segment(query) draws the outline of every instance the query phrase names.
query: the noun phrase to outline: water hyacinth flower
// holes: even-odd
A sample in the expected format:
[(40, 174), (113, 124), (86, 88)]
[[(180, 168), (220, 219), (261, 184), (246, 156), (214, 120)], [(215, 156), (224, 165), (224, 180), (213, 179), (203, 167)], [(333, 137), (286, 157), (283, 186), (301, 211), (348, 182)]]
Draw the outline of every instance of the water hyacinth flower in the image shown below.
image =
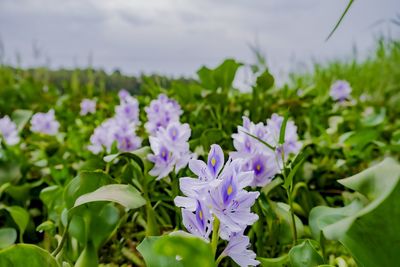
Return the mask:
[(135, 133), (136, 129), (136, 125), (134, 123), (130, 123), (124, 120), (117, 118), (110, 118), (105, 121), (95, 129), (90, 139), (90, 144), (88, 148), (92, 153), (97, 154), (101, 152), (105, 149), (107, 153), (110, 153), (113, 143), (116, 142), (118, 150), (122, 152), (127, 152), (135, 150), (140, 148), (142, 140)]
[(107, 153), (110, 153), (114, 143), (116, 143), (118, 151), (127, 152), (140, 148), (142, 139), (136, 135), (136, 130), (139, 123), (139, 106), (138, 101), (125, 90), (121, 90), (119, 93), (120, 103), (115, 109), (115, 116), (106, 120), (95, 129), (90, 139), (90, 144), (88, 148), (92, 153), (97, 154), (101, 152), (105, 149)]
[(93, 114), (96, 112), (96, 100), (87, 99), (83, 99), (80, 104), (80, 109), (81, 107), (80, 114), (82, 116), (84, 116), (90, 113)]
[(264, 186), (269, 183), (276, 174), (280, 172), (279, 165), (277, 164), (276, 153), (254, 137), (255, 136), (264, 141), (267, 142), (267, 127), (261, 122), (257, 124), (250, 121), (247, 117), (243, 117), (243, 126), (238, 126), (238, 132), (232, 135), (233, 140), (236, 151), (230, 153), (230, 156), (234, 159), (243, 159), (242, 170), (245, 171), (254, 171), (254, 179), (251, 184), (251, 186)]
[[(229, 241), (227, 246), (222, 255), (230, 257), (241, 266), (257, 265), (259, 261), (255, 261), (255, 253), (248, 249), (249, 241), (243, 236), (243, 232), (247, 226), (252, 224), (259, 218), (256, 214), (251, 212), (251, 208), (258, 196), (260, 192), (249, 192), (244, 189), (252, 183), (253, 179), (253, 171), (242, 171), (242, 159), (229, 159), (224, 165), (224, 157), (222, 149), (219, 145), (212, 145), (206, 162), (198, 160), (190, 160), (189, 167), (193, 173), (197, 175), (197, 178), (184, 177), (179, 180), (181, 190), (186, 196), (179, 196), (174, 199), (175, 205), (182, 208), (183, 223), (186, 229), (192, 234), (208, 240), (211, 231), (218, 231), (219, 237)], [(213, 229), (213, 221), (217, 219), (220, 223), (219, 229)]]
[(176, 101), (169, 98), (165, 94), (160, 94), (157, 99), (151, 101), (149, 106), (145, 108), (146, 113), (148, 121), (145, 125), (147, 132), (152, 135), (155, 135), (157, 131), (161, 128), (166, 128), (170, 123), (175, 122), (179, 122), (180, 116), (183, 112), (180, 106)]
[(60, 124), (58, 122), (55, 117), (55, 113), (53, 109), (51, 109), (46, 113), (37, 113), (32, 116), (31, 123), (31, 131), (34, 132), (50, 135), (57, 135)]
[(209, 240), (209, 236), (212, 230), (212, 215), (210, 211), (206, 205), (203, 201), (196, 200), (196, 208), (194, 212), (187, 209), (182, 209), (182, 217), (183, 223), (186, 229), (193, 235), (201, 237), (206, 240)]
[(9, 116), (7, 116), (7, 115), (0, 119), (0, 141), (2, 136), (4, 142), (8, 145), (14, 145), (18, 143), (20, 139), (18, 135), (18, 132), (16, 124), (11, 120)]
[(255, 261), (256, 255), (253, 251), (249, 249), (250, 243), (249, 237), (245, 236), (242, 232), (238, 233), (233, 233), (229, 239), (229, 243), (222, 253), (224, 255), (228, 256), (234, 260), (239, 266), (256, 266), (261, 263), (256, 259)]
[(271, 145), (277, 149), (278, 159), (281, 160), (282, 158), (282, 150), (285, 160), (289, 154), (298, 154), (302, 146), (301, 142), (298, 141), (297, 127), (292, 120), (287, 121), (283, 145), (279, 145), (280, 132), (282, 124), (285, 118), (274, 113), (271, 118), (267, 120), (266, 130), (267, 130), (266, 142)]
[(175, 122), (164, 129), (160, 129), (155, 136), (150, 136), (149, 139), (150, 144), (153, 154), (148, 155), (148, 160), (154, 163), (154, 167), (149, 173), (153, 176), (157, 176), (158, 180), (165, 177), (175, 169), (175, 173), (187, 165), (190, 159), (195, 156), (190, 151), (188, 142), (191, 132), (190, 128), (188, 124), (182, 124)]
[(346, 100), (350, 99), (351, 96), (350, 96), (352, 89), (350, 85), (347, 81), (341, 80), (339, 80), (337, 81), (331, 85), (330, 92), (329, 94), (334, 101), (342, 102)]
[(137, 124), (139, 124), (139, 104), (136, 98), (130, 96), (128, 92), (122, 93), (121, 94), (121, 90), (119, 94), (120, 96), (120, 105), (116, 106), (115, 111), (116, 117), (122, 120), (125, 120), (129, 122), (133, 122)]

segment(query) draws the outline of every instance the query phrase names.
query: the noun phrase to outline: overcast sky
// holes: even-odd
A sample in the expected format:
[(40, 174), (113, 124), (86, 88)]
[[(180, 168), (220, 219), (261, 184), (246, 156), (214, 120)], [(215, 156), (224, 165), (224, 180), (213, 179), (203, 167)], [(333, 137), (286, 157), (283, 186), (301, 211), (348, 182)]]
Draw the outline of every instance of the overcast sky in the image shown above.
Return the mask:
[[(203, 64), (213, 67), (227, 57), (232, 57), (250, 63), (254, 59), (248, 45), (256, 43), (266, 53), (269, 64), (273, 73), (278, 74), (284, 71), (302, 68), (300, 63), (314, 60), (322, 61), (332, 58), (345, 58), (351, 56), (355, 44), (360, 55), (365, 56), (373, 48), (374, 40), (381, 32), (399, 39), (400, 27), (387, 21), (400, 13), (400, 0), (356, 0), (340, 28), (328, 43), (325, 39), (347, 4), (347, 0), (171, 0), (0, 0), (0, 36), (4, 47), (6, 62), (15, 63), (17, 51), (21, 56), (22, 64), (26, 66), (48, 63), (52, 68), (86, 66), (91, 61), (93, 65), (110, 71), (117, 68), (128, 74), (149, 73), (158, 73), (170, 75), (192, 75)], [(38, 47), (39, 52), (35, 57), (32, 46)]]

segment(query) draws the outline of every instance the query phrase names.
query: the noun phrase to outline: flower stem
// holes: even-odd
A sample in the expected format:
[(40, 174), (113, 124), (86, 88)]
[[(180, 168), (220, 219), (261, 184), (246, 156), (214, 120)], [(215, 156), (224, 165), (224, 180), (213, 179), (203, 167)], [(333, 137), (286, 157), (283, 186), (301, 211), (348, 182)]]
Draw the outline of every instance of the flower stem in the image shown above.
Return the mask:
[(223, 253), (221, 253), (217, 259), (216, 262), (216, 266), (218, 266), (222, 259), (226, 257), (227, 256)]
[(293, 207), (293, 203), (291, 195), (290, 189), (288, 189), (286, 190), (288, 198), (288, 199), (290, 210), (291, 219), (291, 223), (293, 238), (293, 246), (295, 246), (297, 241), (297, 232), (296, 227), (294, 214)]
[(70, 221), (69, 219), (63, 233), (62, 238), (60, 242), (57, 247), (51, 254), (53, 257), (57, 256), (58, 254), (61, 250), (62, 249), (64, 244), (66, 240), (67, 235), (69, 226), (70, 225)]
[(219, 236), (219, 227), (220, 223), (217, 217), (214, 217), (213, 228), (212, 238), (211, 242), (212, 252), (215, 259), (215, 257), (217, 249), (218, 242)]

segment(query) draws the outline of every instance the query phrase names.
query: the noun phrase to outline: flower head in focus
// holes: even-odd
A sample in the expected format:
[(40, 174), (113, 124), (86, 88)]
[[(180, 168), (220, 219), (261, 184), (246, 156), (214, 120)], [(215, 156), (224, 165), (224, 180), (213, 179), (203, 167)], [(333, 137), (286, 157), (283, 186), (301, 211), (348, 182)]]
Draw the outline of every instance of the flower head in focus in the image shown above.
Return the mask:
[(31, 123), (31, 131), (49, 135), (57, 135), (60, 124), (58, 122), (55, 117), (55, 113), (53, 109), (51, 109), (46, 113), (37, 113), (32, 116)]
[(334, 101), (342, 102), (346, 100), (346, 99), (350, 99), (351, 95), (350, 96), (352, 89), (350, 85), (347, 81), (341, 80), (339, 80), (337, 81), (331, 85), (330, 92), (329, 94)]
[(18, 132), (16, 124), (11, 120), (9, 116), (7, 116), (7, 115), (0, 119), (0, 141), (2, 136), (2, 139), (3, 137), (5, 143), (9, 145), (14, 145), (18, 143), (20, 139), (18, 135)]
[[(178, 196), (174, 199), (175, 205), (182, 208), (183, 223), (186, 229), (192, 234), (208, 240), (209, 236), (212, 231), (218, 231), (218, 236), (225, 240), (229, 241), (228, 245), (224, 251), (222, 256), (229, 256), (241, 266), (254, 265), (259, 264), (255, 259), (255, 253), (248, 249), (249, 242), (247, 237), (243, 236), (244, 231), (247, 226), (252, 224), (259, 218), (256, 214), (251, 212), (251, 208), (260, 192), (249, 192), (244, 189), (253, 182), (253, 171), (242, 171), (242, 159), (229, 159), (224, 165), (224, 153), (219, 145), (215, 144), (211, 146), (206, 162), (199, 160), (190, 160), (189, 167), (198, 178), (184, 177), (180, 179), (180, 188), (185, 196)], [(214, 229), (214, 220), (220, 221), (218, 229)]]
[(96, 112), (96, 100), (87, 99), (83, 99), (80, 104), (81, 112), (80, 110), (80, 115), (83, 116), (84, 116), (90, 113), (93, 114)]

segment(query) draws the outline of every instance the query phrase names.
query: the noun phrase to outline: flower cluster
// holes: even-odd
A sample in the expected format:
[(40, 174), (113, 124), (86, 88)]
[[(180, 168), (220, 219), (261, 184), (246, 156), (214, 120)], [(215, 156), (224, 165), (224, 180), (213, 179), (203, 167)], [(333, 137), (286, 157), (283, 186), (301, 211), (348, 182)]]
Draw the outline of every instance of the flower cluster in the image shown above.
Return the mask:
[(165, 128), (172, 122), (179, 122), (180, 116), (183, 112), (179, 104), (175, 100), (168, 98), (165, 94), (160, 94), (157, 99), (151, 101), (149, 106), (145, 108), (146, 113), (148, 121), (145, 125), (147, 132), (151, 135), (155, 135), (159, 128)]
[(80, 115), (83, 116), (84, 116), (90, 113), (93, 114), (96, 112), (96, 100), (84, 99), (83, 99), (80, 104), (81, 112), (80, 110)]
[(107, 153), (111, 153), (112, 145), (116, 142), (118, 150), (124, 152), (132, 151), (139, 148), (142, 140), (136, 134), (136, 129), (139, 124), (139, 106), (138, 102), (134, 97), (130, 96), (128, 92), (123, 91), (119, 93), (120, 103), (115, 109), (115, 116), (106, 120), (96, 128), (90, 138), (91, 144), (87, 147), (92, 153), (97, 154), (106, 149)]
[(335, 101), (342, 102), (346, 100), (346, 99), (350, 99), (351, 95), (350, 96), (352, 89), (350, 85), (347, 81), (341, 80), (339, 80), (337, 81), (331, 85), (330, 91), (330, 95), (333, 100)]
[[(224, 251), (222, 256), (229, 256), (237, 263), (241, 266), (256, 265), (260, 263), (255, 260), (255, 253), (248, 249), (249, 245), (249, 240), (243, 233), (246, 227), (253, 224), (259, 217), (251, 212), (251, 208), (260, 192), (250, 192), (243, 189), (251, 184), (254, 178), (253, 171), (245, 171), (241, 168), (243, 159), (229, 159), (224, 165), (224, 153), (219, 145), (213, 144), (209, 153), (207, 163), (200, 160), (189, 160), (189, 168), (198, 178), (185, 177), (180, 179), (180, 189), (186, 195), (185, 197), (179, 196), (175, 198), (175, 205), (182, 208), (183, 223), (186, 229), (192, 234), (208, 240), (212, 231), (217, 231), (220, 238), (228, 241), (228, 244)], [(219, 229), (212, 229), (218, 225), (213, 222), (215, 221), (219, 222)]]
[(46, 113), (37, 113), (32, 116), (31, 123), (31, 131), (34, 132), (50, 135), (56, 135), (60, 126), (59, 122), (57, 121), (55, 117), (55, 113), (53, 109), (51, 109)]
[(0, 142), (2, 137), (4, 141), (7, 145), (14, 145), (18, 143), (20, 139), (18, 135), (18, 131), (16, 125), (7, 115), (0, 119)]
[[(254, 179), (251, 184), (253, 186), (264, 186), (269, 183), (276, 174), (280, 173), (282, 165), (282, 160), (286, 160), (290, 154), (296, 154), (300, 151), (302, 144), (298, 141), (297, 128), (293, 121), (287, 121), (284, 142), (281, 146), (279, 143), (280, 131), (284, 118), (274, 113), (271, 118), (267, 120), (266, 126), (261, 122), (257, 124), (250, 121), (247, 117), (243, 117), (243, 125), (238, 127), (238, 132), (232, 135), (234, 146), (236, 150), (229, 155), (234, 159), (243, 159), (242, 169), (248, 171), (254, 171)], [(261, 142), (260, 139), (276, 149), (273, 150)]]
[(162, 179), (175, 169), (175, 173), (187, 165), (190, 159), (194, 157), (194, 154), (190, 152), (188, 140), (189, 140), (191, 133), (191, 129), (187, 123), (181, 124), (179, 121), (182, 111), (178, 103), (164, 95), (160, 95), (157, 100), (153, 100), (150, 104), (150, 106), (145, 108), (149, 121), (144, 125), (150, 134), (149, 141), (153, 154), (148, 155), (148, 160), (154, 163), (154, 167), (149, 173), (153, 176), (157, 176), (157, 179)]

